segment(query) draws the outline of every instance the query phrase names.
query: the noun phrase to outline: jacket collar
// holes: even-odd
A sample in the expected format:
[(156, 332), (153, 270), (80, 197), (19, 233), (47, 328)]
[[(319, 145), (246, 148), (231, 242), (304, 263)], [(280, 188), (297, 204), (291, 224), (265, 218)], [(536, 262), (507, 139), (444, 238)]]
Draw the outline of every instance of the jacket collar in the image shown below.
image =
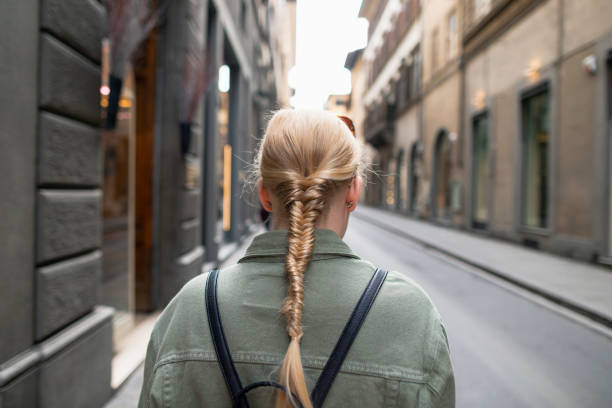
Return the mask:
[[(287, 238), (288, 230), (277, 230), (275, 231), (266, 232), (255, 237), (243, 256), (239, 261), (240, 262), (257, 257), (286, 257), (288, 246)], [(318, 258), (322, 255), (342, 256), (360, 259), (350, 248), (334, 231), (327, 229), (315, 229), (315, 239), (313, 251), (313, 258)]]

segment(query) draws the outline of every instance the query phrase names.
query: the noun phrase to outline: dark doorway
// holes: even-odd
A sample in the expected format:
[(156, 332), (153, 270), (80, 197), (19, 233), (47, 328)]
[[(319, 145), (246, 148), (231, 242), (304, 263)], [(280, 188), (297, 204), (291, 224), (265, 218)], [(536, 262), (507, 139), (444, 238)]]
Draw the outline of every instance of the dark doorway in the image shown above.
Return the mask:
[(412, 146), (410, 153), (409, 176), (409, 187), (409, 210), (412, 214), (416, 211), (418, 194), (418, 182), (417, 161), (419, 157), (418, 146), (418, 142), (415, 142)]
[(550, 110), (548, 85), (544, 84), (524, 94), (522, 100), (522, 209), (522, 224), (527, 227), (544, 229), (548, 227), (549, 183), (549, 116)]
[(451, 182), (451, 165), (452, 167), (451, 143), (447, 130), (440, 130), (436, 139), (434, 155), (433, 200), (433, 211), (435, 218), (442, 220), (450, 220)]
[(472, 146), (472, 157), (473, 161), (472, 172), (472, 227), (486, 230), (489, 216), (489, 192), (490, 166), (489, 155), (488, 114), (485, 112), (473, 117), (472, 128), (473, 141)]
[(153, 264), (153, 238), (154, 164), (154, 139), (156, 72), (156, 31), (154, 29), (142, 46), (141, 50), (134, 62), (135, 91), (136, 99), (135, 143), (134, 222), (134, 274), (135, 308), (137, 312), (151, 311), (157, 307), (157, 300), (154, 287)]
[(404, 179), (404, 150), (400, 149), (397, 157), (396, 172), (397, 173), (395, 187), (396, 206), (396, 210), (402, 211), (405, 207), (405, 197), (403, 193)]

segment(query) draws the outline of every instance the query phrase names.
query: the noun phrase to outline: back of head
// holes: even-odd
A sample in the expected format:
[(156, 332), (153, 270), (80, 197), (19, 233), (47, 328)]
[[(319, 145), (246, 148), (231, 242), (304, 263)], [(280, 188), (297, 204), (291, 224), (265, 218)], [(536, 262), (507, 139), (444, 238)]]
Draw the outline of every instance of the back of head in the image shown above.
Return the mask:
[[(303, 277), (314, 247), (314, 233), (316, 222), (328, 203), (328, 199), (339, 186), (346, 185), (363, 170), (360, 144), (343, 121), (329, 112), (310, 110), (279, 110), (269, 121), (257, 158), (258, 174), (263, 184), (283, 204), (283, 214), (274, 214), (288, 218), (288, 251), (285, 264), (289, 285), (288, 293), (281, 310), (287, 321), (287, 331), (291, 341), (281, 368), (281, 383), (287, 388), (289, 397), (293, 393), (305, 407), (311, 407), (301, 362), (299, 343), (303, 333), (301, 323), (304, 294)], [(282, 407), (289, 403), (283, 393), (278, 393), (277, 406)]]

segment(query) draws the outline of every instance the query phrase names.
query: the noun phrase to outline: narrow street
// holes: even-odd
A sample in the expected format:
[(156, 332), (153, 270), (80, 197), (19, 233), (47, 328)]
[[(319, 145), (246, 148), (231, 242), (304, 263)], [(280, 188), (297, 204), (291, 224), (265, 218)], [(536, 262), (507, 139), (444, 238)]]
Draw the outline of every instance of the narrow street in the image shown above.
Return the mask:
[(446, 325), (456, 377), (457, 407), (612, 407), (612, 391), (610, 375), (612, 371), (612, 339), (534, 301), (505, 285), (498, 285), (479, 272), (406, 239), (360, 219), (358, 213), (351, 220), (344, 240), (362, 257), (383, 268), (400, 271), (420, 284), (430, 296), (440, 312)]

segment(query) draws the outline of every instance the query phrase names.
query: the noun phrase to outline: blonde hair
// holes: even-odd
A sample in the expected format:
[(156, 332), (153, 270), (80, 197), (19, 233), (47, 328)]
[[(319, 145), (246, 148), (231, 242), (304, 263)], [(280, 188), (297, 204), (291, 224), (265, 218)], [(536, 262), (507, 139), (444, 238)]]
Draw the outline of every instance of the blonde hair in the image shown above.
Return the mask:
[(285, 262), (288, 284), (288, 294), (280, 311), (287, 320), (287, 332), (290, 338), (290, 343), (281, 367), (280, 381), (288, 393), (278, 392), (276, 407), (285, 407), (294, 402), (292, 395), (296, 396), (305, 408), (312, 407), (307, 388), (301, 360), (300, 342), (303, 332), (301, 323), (304, 300), (303, 278), (313, 251), (315, 236), (314, 232), (317, 220), (326, 207), (327, 199), (338, 185), (347, 185), (356, 176), (360, 176), (364, 167), (361, 145), (343, 121), (331, 113), (323, 111), (284, 109), (276, 112), (269, 122), (257, 156), (255, 166), (264, 186), (276, 196), (283, 205), (281, 210), (288, 219), (288, 251)]

